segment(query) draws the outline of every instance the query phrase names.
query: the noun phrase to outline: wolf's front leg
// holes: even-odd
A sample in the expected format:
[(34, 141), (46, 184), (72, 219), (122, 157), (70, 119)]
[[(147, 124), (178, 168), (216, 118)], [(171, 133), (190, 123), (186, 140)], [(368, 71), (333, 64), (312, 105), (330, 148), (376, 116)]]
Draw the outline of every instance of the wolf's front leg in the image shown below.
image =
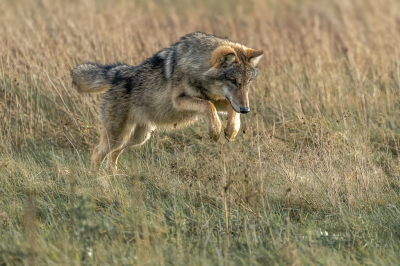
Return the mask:
[(240, 114), (236, 112), (233, 108), (231, 104), (229, 104), (227, 108), (228, 116), (228, 120), (227, 125), (224, 131), (225, 137), (228, 141), (233, 141), (237, 134), (240, 128)]
[(221, 123), (217, 114), (215, 106), (209, 101), (190, 96), (179, 96), (174, 98), (173, 102), (174, 106), (178, 111), (185, 112), (195, 112), (203, 114), (207, 120), (208, 125), (209, 129), (209, 137), (215, 141), (218, 141), (221, 131)]

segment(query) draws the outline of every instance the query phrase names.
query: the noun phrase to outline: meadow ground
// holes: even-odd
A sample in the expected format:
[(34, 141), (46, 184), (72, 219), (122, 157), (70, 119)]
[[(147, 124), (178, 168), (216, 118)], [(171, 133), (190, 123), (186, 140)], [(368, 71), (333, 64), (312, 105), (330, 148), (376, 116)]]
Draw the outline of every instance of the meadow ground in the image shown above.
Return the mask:
[[(3, 0), (0, 4), (0, 265), (353, 265), (398, 265), (400, 260), (400, 167), (399, 162), (400, 116), (400, 2), (394, 0), (314, 1), (310, 0), (196, 1), (97, 1)], [(216, 143), (208, 139), (204, 120), (184, 129), (157, 131), (144, 146), (125, 150), (119, 161), (119, 171), (114, 174), (103, 171), (94, 179), (88, 175), (91, 153), (98, 140), (97, 103), (102, 95), (80, 95), (71, 87), (70, 68), (85, 61), (108, 63), (120, 61), (135, 65), (159, 50), (178, 40), (180, 36), (197, 30), (229, 38), (253, 48), (264, 50), (265, 55), (260, 64), (259, 77), (250, 90), (251, 113), (242, 116), (242, 128), (235, 142), (228, 143), (223, 137)], [(109, 190), (99, 188), (98, 181), (109, 183)]]

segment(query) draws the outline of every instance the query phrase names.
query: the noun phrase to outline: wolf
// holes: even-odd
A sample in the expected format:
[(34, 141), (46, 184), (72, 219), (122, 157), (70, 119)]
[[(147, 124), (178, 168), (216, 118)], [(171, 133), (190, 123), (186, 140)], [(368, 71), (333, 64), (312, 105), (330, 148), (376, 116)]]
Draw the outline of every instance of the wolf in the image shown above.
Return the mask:
[(240, 128), (240, 113), (248, 113), (250, 109), (248, 96), (250, 85), (257, 75), (258, 71), (258, 64), (263, 55), (263, 51), (250, 48), (227, 39), (199, 32), (194, 32), (181, 37), (179, 41), (166, 48), (162, 49), (138, 66), (132, 66), (122, 63), (103, 65), (96, 63), (85, 63), (77, 66), (71, 70), (72, 84), (80, 93), (106, 93), (100, 102), (99, 117), (102, 127), (100, 134), (100, 144), (94, 148), (91, 165), (91, 171), (96, 171), (108, 154), (108, 167), (112, 170), (116, 169), (118, 157), (126, 147), (144, 144), (156, 128), (170, 128), (187, 125), (200, 117), (204, 117), (208, 125), (208, 134), (212, 140), (217, 141), (221, 133), (221, 122), (216, 112), (227, 112), (227, 125), (223, 132), (228, 141), (233, 141)]

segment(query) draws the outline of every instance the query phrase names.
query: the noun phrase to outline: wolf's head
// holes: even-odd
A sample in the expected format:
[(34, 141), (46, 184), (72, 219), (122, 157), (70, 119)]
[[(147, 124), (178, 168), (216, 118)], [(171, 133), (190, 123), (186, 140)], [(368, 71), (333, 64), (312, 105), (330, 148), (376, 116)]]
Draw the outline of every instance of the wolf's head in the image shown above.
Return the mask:
[(250, 110), (248, 95), (249, 88), (252, 81), (256, 78), (258, 70), (257, 66), (259, 61), (262, 57), (263, 51), (248, 48), (240, 45), (234, 46), (221, 46), (215, 49), (212, 54), (210, 63), (211, 67), (203, 74), (207, 77), (213, 80), (211, 85), (212, 92), (228, 99), (235, 111), (239, 113), (248, 113)]

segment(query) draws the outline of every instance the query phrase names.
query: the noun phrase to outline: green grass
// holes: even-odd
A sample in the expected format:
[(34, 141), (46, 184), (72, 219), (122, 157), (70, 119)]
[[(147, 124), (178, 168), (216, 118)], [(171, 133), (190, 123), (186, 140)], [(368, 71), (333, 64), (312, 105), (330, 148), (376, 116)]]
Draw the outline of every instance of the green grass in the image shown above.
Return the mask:
[[(400, 40), (398, 1), (283, 1), (223, 2), (119, 1), (22, 1), (5, 1), (0, 11), (0, 265), (398, 265), (400, 260), (400, 169), (399, 165), (400, 117), (400, 85), (397, 48)], [(225, 36), (251, 47), (264, 50), (258, 78), (250, 90), (251, 113), (241, 116), (241, 131), (233, 143), (222, 138), (216, 143), (208, 139), (204, 120), (183, 129), (155, 132), (147, 143), (140, 147), (126, 149), (118, 161), (119, 171), (113, 174), (103, 169), (95, 177), (89, 173), (91, 152), (98, 141), (97, 105), (100, 95), (80, 95), (72, 88), (69, 73), (71, 67), (84, 61), (139, 63), (160, 49), (176, 41), (181, 36), (194, 30)]]
[[(400, 229), (399, 218), (400, 212), (398, 198), (386, 203), (377, 202), (367, 206), (351, 207), (343, 203), (341, 208), (332, 206), (322, 210), (304, 202), (292, 202), (290, 194), (295, 192), (280, 191), (284, 177), (277, 173), (269, 177), (263, 194), (259, 194), (260, 184), (256, 175), (246, 175), (247, 168), (240, 165), (249, 158), (233, 162), (226, 161), (228, 174), (225, 178), (223, 169), (205, 170), (194, 159), (198, 152), (186, 152), (185, 160), (175, 160), (180, 151), (171, 152), (159, 150), (157, 155), (154, 140), (142, 148), (123, 157), (122, 165), (125, 169), (114, 177), (109, 177), (110, 189), (108, 193), (101, 192), (79, 166), (84, 160), (89, 161), (90, 154), (33, 145), (7, 158), (8, 164), (1, 169), (2, 207), (2, 226), (0, 247), (3, 264), (36, 261), (40, 264), (112, 264), (217, 265), (227, 263), (234, 265), (305, 264), (375, 264), (396, 265), (399, 258)], [(138, 162), (134, 175), (129, 169), (131, 159)], [(231, 147), (225, 144), (218, 147), (222, 150), (222, 159)], [(212, 172), (218, 176), (201, 175), (201, 171)], [(229, 187), (225, 187), (224, 178), (229, 180)], [(252, 156), (246, 151), (243, 157)]]

